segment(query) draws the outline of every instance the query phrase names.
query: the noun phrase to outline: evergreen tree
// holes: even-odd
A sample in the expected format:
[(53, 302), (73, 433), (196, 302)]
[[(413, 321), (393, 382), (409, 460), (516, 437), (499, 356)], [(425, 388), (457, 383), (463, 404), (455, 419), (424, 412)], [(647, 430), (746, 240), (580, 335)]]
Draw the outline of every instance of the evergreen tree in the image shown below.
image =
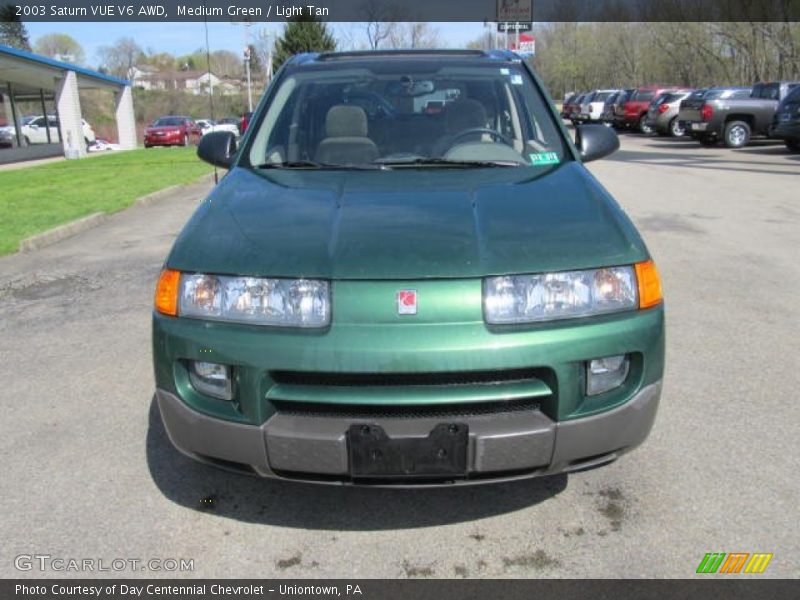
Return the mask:
[(286, 23), (282, 36), (276, 40), (273, 56), (273, 67), (275, 71), (294, 54), (306, 52), (324, 52), (336, 50), (336, 41), (324, 23), (315, 20), (309, 17), (302, 17)]
[(31, 48), (27, 31), (23, 23), (19, 19), (13, 6), (10, 5), (0, 6), (0, 45), (10, 46), (22, 50), (31, 51)]

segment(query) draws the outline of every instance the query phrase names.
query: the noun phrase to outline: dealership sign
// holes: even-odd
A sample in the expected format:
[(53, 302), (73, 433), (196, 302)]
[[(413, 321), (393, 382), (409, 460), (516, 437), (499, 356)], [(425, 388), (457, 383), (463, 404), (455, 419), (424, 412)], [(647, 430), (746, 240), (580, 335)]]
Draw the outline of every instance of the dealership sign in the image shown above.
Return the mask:
[(532, 20), (532, 0), (497, 0), (497, 22), (515, 22), (530, 23)]
[(531, 56), (535, 55), (535, 36), (528, 34), (520, 34), (519, 39), (519, 45), (512, 41), (511, 48), (519, 54), (523, 56)]
[(502, 33), (507, 31), (511, 32), (518, 31), (523, 32), (527, 32), (532, 30), (532, 22), (497, 22), (497, 30)]

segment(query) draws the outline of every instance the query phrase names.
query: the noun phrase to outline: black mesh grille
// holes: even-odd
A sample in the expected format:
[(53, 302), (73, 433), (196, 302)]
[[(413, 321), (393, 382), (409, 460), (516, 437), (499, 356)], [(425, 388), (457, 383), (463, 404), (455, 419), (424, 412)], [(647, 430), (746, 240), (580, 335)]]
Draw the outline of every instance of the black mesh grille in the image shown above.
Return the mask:
[(473, 403), (464, 403), (444, 405), (402, 405), (379, 406), (347, 405), (271, 400), (278, 412), (285, 415), (359, 419), (398, 418), (448, 418), (492, 415), (539, 410), (540, 406), (536, 399), (523, 398), (514, 400)]
[(445, 386), (502, 383), (545, 378), (543, 373), (533, 368), (522, 368), (520, 369), (498, 370), (398, 373), (337, 373), (290, 371), (273, 371), (269, 374), (275, 383), (284, 384), (318, 386), (344, 386), (348, 387), (371, 386)]

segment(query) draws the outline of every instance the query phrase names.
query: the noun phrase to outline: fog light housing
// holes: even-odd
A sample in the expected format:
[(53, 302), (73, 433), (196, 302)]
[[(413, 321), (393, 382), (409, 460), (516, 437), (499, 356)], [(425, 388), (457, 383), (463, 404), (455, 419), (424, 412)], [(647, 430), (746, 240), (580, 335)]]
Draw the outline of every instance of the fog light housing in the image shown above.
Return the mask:
[(623, 384), (627, 377), (629, 370), (630, 363), (628, 355), (615, 355), (591, 360), (586, 363), (586, 394), (590, 396), (595, 395), (609, 391)]
[(232, 400), (232, 390), (231, 371), (230, 366), (216, 363), (197, 361), (191, 361), (189, 365), (189, 375), (190, 381), (195, 390), (203, 394), (224, 400)]

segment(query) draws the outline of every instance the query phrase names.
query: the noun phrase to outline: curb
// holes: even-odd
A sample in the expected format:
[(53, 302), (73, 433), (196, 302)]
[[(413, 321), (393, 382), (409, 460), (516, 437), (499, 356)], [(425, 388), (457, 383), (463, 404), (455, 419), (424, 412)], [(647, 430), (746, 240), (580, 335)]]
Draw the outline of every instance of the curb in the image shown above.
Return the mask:
[(181, 188), (187, 187), (193, 184), (180, 184), (178, 185), (174, 185), (143, 196), (135, 200), (132, 206), (149, 206), (168, 197)]
[(64, 239), (98, 226), (108, 218), (107, 214), (102, 212), (98, 212), (87, 216), (24, 239), (20, 242), (19, 249), (20, 252), (31, 252), (53, 244)]
[[(24, 239), (19, 243), (19, 252), (28, 253), (53, 244), (98, 226), (108, 219), (109, 213), (97, 212)], [(197, 180), (186, 184), (177, 184), (140, 197), (124, 210), (133, 206), (149, 206), (169, 197), (178, 191), (200, 184), (213, 181), (213, 176), (204, 175)]]

